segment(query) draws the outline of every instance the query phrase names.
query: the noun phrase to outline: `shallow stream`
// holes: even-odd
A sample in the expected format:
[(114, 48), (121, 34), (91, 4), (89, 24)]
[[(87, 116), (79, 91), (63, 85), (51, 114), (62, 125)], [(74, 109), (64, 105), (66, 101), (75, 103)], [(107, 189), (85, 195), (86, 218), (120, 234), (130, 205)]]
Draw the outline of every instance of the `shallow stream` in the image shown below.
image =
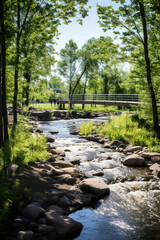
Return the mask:
[[(76, 129), (80, 126), (81, 122), (88, 121), (83, 119), (74, 119), (70, 120), (64, 120), (45, 122), (41, 123), (39, 126), (44, 132), (45, 136), (54, 136), (56, 139), (53, 145), (66, 152), (65, 161), (77, 158), (81, 160), (80, 169), (87, 177), (93, 177), (93, 173), (102, 172), (105, 174), (101, 177), (109, 184), (111, 192), (107, 198), (101, 200), (93, 206), (95, 208), (85, 208), (69, 215), (74, 219), (80, 221), (83, 225), (83, 229), (79, 237), (75, 238), (78, 240), (154, 240), (160, 240), (160, 183), (157, 179), (150, 178), (150, 172), (144, 168), (134, 168), (123, 166), (121, 162), (123, 155), (122, 153), (114, 152), (109, 149), (103, 148), (103, 145), (82, 138), (75, 134)], [(55, 130), (59, 132), (57, 135), (51, 135), (48, 131)], [(104, 118), (98, 118), (93, 120), (97, 122), (105, 120)]]

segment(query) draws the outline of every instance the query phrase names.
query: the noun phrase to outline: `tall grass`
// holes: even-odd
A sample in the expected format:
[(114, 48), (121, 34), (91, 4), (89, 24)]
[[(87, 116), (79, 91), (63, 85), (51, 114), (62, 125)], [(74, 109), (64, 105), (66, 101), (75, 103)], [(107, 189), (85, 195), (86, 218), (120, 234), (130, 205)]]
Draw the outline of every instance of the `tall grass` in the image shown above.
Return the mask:
[(23, 119), (22, 121), (17, 124), (18, 125), (12, 127), (9, 131), (9, 140), (3, 148), (4, 149), (0, 149), (0, 230), (2, 231), (6, 226), (9, 222), (11, 218), (17, 214), (19, 214), (22, 209), (28, 202), (30, 198), (30, 193), (29, 195), (30, 190), (26, 188), (24, 184), (19, 182), (12, 183), (9, 179), (8, 176), (4, 176), (3, 172), (6, 166), (12, 163), (19, 164), (21, 166), (30, 162), (36, 162), (34, 161), (45, 159), (48, 155), (46, 148), (47, 148), (46, 141), (46, 137), (42, 135), (34, 134), (33, 136), (30, 132), (30, 128)]
[(18, 165), (28, 164), (28, 162), (35, 162), (42, 159), (46, 158), (48, 155), (46, 148), (46, 140), (45, 136), (37, 134), (32, 135), (30, 132), (30, 128), (26, 123), (22, 122), (17, 125), (12, 127), (9, 132), (9, 142), (7, 142), (3, 149), (3, 152), (1, 149), (1, 155), (0, 159), (1, 167), (2, 169), (4, 166), (4, 161), (6, 165), (13, 163), (20, 164)]
[(87, 136), (87, 135), (91, 134), (91, 133), (93, 129), (93, 121), (90, 121), (86, 123), (83, 122), (81, 125), (80, 130), (80, 134)]
[[(102, 124), (96, 127), (96, 130), (100, 136), (104, 136), (110, 138), (108, 139), (112, 141), (115, 140), (130, 141), (133, 146), (138, 145), (143, 146), (147, 146), (149, 151), (153, 151), (160, 152), (160, 141), (157, 136), (155, 132), (150, 130), (150, 129), (143, 126), (139, 127), (139, 122), (133, 121), (132, 120), (131, 116), (127, 113), (123, 114), (118, 117), (114, 117), (106, 121)], [(90, 123), (92, 126), (92, 131), (93, 129), (93, 123), (88, 122), (82, 125), (80, 130), (81, 134), (82, 134), (86, 135), (91, 132)]]

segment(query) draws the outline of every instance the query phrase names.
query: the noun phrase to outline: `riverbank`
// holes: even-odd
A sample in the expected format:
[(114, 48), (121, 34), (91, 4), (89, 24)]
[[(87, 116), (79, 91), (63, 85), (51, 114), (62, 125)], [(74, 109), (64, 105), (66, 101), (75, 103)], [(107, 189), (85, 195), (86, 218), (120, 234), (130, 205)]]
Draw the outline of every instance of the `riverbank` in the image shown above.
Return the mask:
[[(25, 178), (26, 183), (28, 180), (28, 186), (34, 186), (31, 195), (33, 196), (31, 205), (36, 205), (36, 207), (28, 206), (31, 213), (35, 208), (38, 212), (37, 205), (42, 211), (38, 218), (37, 216), (34, 218), (26, 216), (24, 212), (20, 219), (16, 219), (14, 223), (16, 227), (16, 233), (19, 239), (25, 239), (28, 237), (34, 239), (40, 239), (45, 236), (48, 240), (50, 235), (52, 240), (54, 234), (54, 239), (67, 239), (67, 235), (71, 238), (72, 234), (69, 229), (68, 235), (65, 231), (63, 238), (60, 233), (61, 232), (56, 233), (52, 226), (56, 224), (60, 226), (61, 231), (67, 222), (74, 222), (65, 217), (70, 213), (82, 208), (84, 206), (91, 206), (94, 202), (103, 197), (108, 195), (108, 193), (102, 195), (103, 189), (100, 195), (96, 195), (103, 182), (99, 183), (99, 176), (103, 175), (102, 171), (94, 172), (93, 176), (97, 178), (98, 187), (96, 189), (96, 194), (93, 189), (95, 188), (95, 183), (91, 182), (85, 182), (85, 189), (80, 185), (86, 178), (84, 174), (82, 174), (78, 166), (80, 162), (78, 159), (72, 159), (75, 161), (64, 161), (65, 156), (69, 149), (60, 150), (53, 146), (51, 142), (54, 142), (55, 137), (49, 137), (48, 151), (52, 154), (52, 158), (47, 159), (43, 161), (32, 164), (19, 170), (19, 173), (16, 174), (17, 179), (21, 175), (20, 181)], [(122, 146), (116, 146), (117, 144), (110, 141), (106, 138), (101, 137), (93, 133), (88, 138), (88, 140), (99, 142), (104, 148), (109, 148), (113, 152), (119, 148), (119, 152), (123, 152), (124, 155), (131, 155), (123, 150)], [(51, 222), (50, 222), (46, 216), (48, 210), (55, 213), (51, 214), (53, 218)], [(65, 215), (59, 213), (56, 207), (52, 205), (56, 205), (65, 211)], [(33, 127), (33, 133), (38, 131), (36, 124), (32, 121)], [(62, 221), (62, 223), (59, 221), (55, 223), (55, 219), (58, 215)], [(76, 223), (79, 228), (79, 232), (82, 228), (82, 225)], [(129, 180), (124, 178), (119, 180), (122, 182)], [(140, 151), (140, 149), (134, 149), (133, 154), (136, 151)], [(148, 177), (149, 180), (154, 177), (153, 175)], [(53, 206), (52, 211), (47, 207)], [(30, 220), (24, 224), (26, 218)], [(56, 132), (52, 130), (52, 134), (56, 134)], [(76, 228), (69, 224), (72, 229)], [(52, 227), (52, 231), (48, 226), (48, 225)], [(125, 148), (129, 147), (127, 143)], [(38, 219), (43, 219), (42, 222)], [(34, 229), (32, 225), (36, 226)], [(47, 187), (48, 191), (45, 191)], [(47, 233), (43, 231), (49, 231)], [(44, 230), (46, 228), (49, 230)], [(52, 222), (52, 225), (49, 224)]]
[[(47, 146), (50, 154), (50, 158), (34, 163), (29, 163), (23, 167), (15, 166), (11, 166), (14, 170), (10, 179), (13, 182), (24, 182), (25, 186), (31, 190), (31, 203), (23, 210), (22, 215), (15, 218), (12, 225), (11, 234), (7, 239), (14, 239), (15, 236), (18, 239), (42, 239), (46, 236), (46, 239), (72, 239), (79, 234), (82, 229), (82, 224), (68, 217), (68, 214), (84, 207), (85, 206), (92, 206), (93, 203), (99, 199), (109, 194), (109, 187), (104, 181), (97, 178), (94, 179), (94, 183), (85, 177), (81, 172), (78, 166), (81, 162), (76, 159), (69, 161), (64, 161), (65, 155), (65, 151), (58, 150), (52, 144), (55, 138), (49, 137)], [(32, 134), (37, 133), (37, 125), (32, 121)]]

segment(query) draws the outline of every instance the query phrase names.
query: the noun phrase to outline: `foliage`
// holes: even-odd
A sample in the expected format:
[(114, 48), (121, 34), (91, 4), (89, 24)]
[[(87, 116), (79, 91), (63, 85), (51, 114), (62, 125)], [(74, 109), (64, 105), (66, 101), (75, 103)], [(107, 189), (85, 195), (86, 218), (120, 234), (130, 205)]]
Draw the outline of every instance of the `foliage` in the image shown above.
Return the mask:
[[(156, 151), (160, 152), (160, 142), (158, 138), (154, 132), (148, 129), (148, 126), (146, 122), (141, 119), (141, 120), (136, 121), (132, 121), (132, 120), (131, 116), (127, 113), (118, 117), (114, 117), (107, 121), (101, 126), (97, 127), (97, 132), (102, 136), (107, 136), (110, 140), (114, 140), (118, 139), (124, 141), (130, 141), (134, 147), (134, 145), (148, 146), (149, 151)], [(146, 128), (145, 126), (146, 123)]]
[(91, 134), (91, 133), (93, 129), (93, 121), (90, 121), (86, 123), (83, 122), (81, 125), (80, 132), (81, 134), (86, 136), (90, 134)]
[(10, 137), (10, 141), (6, 143), (6, 144), (3, 149), (3, 153), (0, 158), (1, 166), (2, 170), (4, 166), (4, 157), (5, 159), (5, 165), (7, 165), (11, 163), (16, 163), (20, 165), (27, 164), (30, 162), (36, 162), (37, 160), (41, 160), (47, 157), (48, 155), (47, 151), (46, 150), (46, 140), (45, 136), (37, 134), (31, 135), (30, 131), (30, 127), (22, 122), (15, 126), (13, 126), (9, 133)]
[[(140, 119), (133, 117), (133, 121), (131, 116), (128, 113), (124, 114), (120, 115), (122, 116), (110, 118), (102, 124), (96, 127), (96, 130), (100, 136), (104, 136), (110, 138), (108, 139), (114, 141), (112, 140), (130, 141), (133, 146), (138, 145), (143, 146), (147, 146), (149, 151), (153, 151), (160, 152), (160, 142), (157, 136), (154, 131), (148, 128), (148, 124), (144, 119)], [(85, 135), (86, 136), (92, 132), (93, 128), (93, 121), (90, 122), (84, 123), (83, 123), (80, 130), (81, 134)]]
[(14, 217), (21, 212), (24, 207), (26, 206), (30, 199), (30, 190), (23, 185), (25, 184), (18, 182), (16, 182), (11, 185), (6, 177), (0, 176), (0, 231), (4, 231), (5, 228), (8, 227), (9, 223), (12, 219)]

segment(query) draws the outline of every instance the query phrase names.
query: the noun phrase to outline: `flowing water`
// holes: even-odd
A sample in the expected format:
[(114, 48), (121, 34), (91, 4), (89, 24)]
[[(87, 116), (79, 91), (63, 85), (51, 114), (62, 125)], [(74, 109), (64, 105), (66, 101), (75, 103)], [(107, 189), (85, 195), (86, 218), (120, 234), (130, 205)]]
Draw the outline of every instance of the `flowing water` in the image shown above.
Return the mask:
[[(77, 158), (81, 160), (80, 169), (87, 177), (93, 177), (93, 174), (101, 171), (105, 174), (101, 177), (109, 184), (111, 192), (109, 196), (101, 200), (94, 205), (94, 208), (84, 208), (69, 215), (74, 219), (80, 221), (83, 225), (83, 229), (79, 237), (75, 238), (78, 240), (160, 240), (160, 183), (158, 180), (151, 178), (148, 169), (142, 168), (134, 168), (123, 166), (121, 162), (123, 154), (109, 150), (111, 149), (104, 149), (101, 144), (85, 140), (77, 135), (75, 135), (75, 131), (80, 125), (82, 121), (89, 121), (87, 120), (75, 119), (77, 120), (64, 120), (41, 123), (39, 127), (43, 130), (45, 135), (52, 136), (48, 131), (55, 130), (59, 131), (53, 144), (59, 149), (65, 150), (66, 154), (65, 161)], [(95, 123), (105, 119), (96, 118)]]

